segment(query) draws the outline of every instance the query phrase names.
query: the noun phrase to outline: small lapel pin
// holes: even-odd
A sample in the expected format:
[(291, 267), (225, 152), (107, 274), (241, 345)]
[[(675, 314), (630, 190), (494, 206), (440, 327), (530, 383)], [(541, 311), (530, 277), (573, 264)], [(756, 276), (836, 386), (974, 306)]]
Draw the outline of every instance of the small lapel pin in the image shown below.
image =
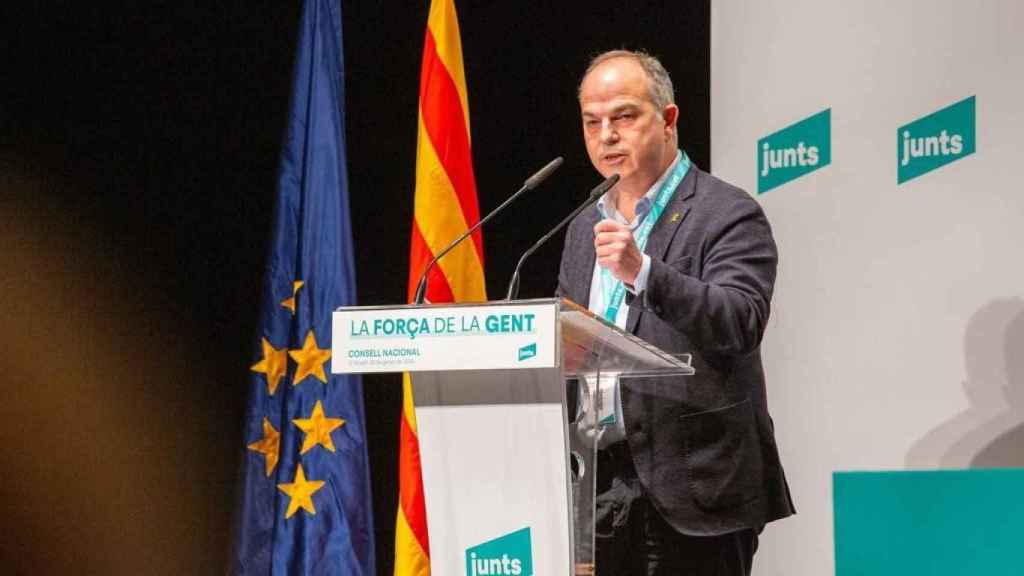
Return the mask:
[(676, 212), (671, 215), (670, 222), (674, 223), (679, 221), (681, 216), (680, 217), (680, 213)]

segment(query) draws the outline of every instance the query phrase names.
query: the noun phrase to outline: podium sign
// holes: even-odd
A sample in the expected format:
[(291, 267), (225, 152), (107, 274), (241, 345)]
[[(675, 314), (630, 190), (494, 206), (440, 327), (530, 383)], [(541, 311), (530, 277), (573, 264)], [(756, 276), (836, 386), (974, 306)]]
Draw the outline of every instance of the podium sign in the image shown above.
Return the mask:
[(525, 369), (557, 366), (559, 356), (557, 332), (558, 308), (549, 301), (547, 304), (461, 305), (430, 307), (417, 306), (339, 309), (333, 316), (332, 373), (408, 372), (490, 369)]
[(557, 369), (548, 368), (544, 377), (522, 370), (507, 370), (485, 375), (477, 371), (412, 374), (430, 545), (432, 573), (471, 576), (498, 574), (568, 574), (572, 559), (571, 492), (568, 461), (569, 445), (565, 436), (566, 416), (558, 389), (564, 387)]

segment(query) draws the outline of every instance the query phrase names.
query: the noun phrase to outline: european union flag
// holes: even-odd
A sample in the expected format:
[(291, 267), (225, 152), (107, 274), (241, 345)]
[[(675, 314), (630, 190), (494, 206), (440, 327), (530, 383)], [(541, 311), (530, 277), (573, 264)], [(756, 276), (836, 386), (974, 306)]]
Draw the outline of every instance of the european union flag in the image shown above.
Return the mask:
[(356, 300), (344, 136), (344, 95), (341, 17), (338, 0), (307, 0), (304, 5), (294, 72), (291, 113), (281, 157), (272, 242), (265, 275), (260, 322), (261, 333), (255, 352), (245, 430), (246, 455), (233, 572), (239, 575), (374, 574), (373, 527), (361, 381), (357, 377), (330, 375), (331, 311)]

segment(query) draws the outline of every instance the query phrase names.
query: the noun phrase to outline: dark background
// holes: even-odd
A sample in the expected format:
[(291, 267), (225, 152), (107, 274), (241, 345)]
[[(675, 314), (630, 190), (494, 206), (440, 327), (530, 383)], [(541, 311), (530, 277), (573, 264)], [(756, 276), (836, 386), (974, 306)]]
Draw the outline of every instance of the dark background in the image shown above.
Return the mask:
[[(217, 574), (227, 568), (239, 465), (245, 452), (241, 429), (254, 341), (280, 143), (286, 119), (300, 3), (223, 2), (215, 3), (37, 4), (5, 17), (7, 46), (0, 116), (0, 215), (3, 371), (8, 384), (0, 419), (3, 566), (6, 573)], [(567, 161), (553, 177), (484, 229), (488, 294), (501, 295), (520, 251), (573, 208), (601, 178), (590, 168), (580, 134), (575, 89), (589, 56), (610, 48), (643, 48), (660, 57), (674, 79), (681, 116), (681, 143), (698, 166), (709, 169), (709, 1), (592, 3), (458, 2), (469, 97), (473, 152), (482, 215), (500, 203), (531, 173), (559, 154)], [(393, 304), (405, 302), (414, 183), (418, 82), (428, 3), (366, 1), (343, 4), (348, 148), (359, 304)], [(390, 573), (397, 487), (397, 438), (401, 391), (397, 376), (364, 379), (380, 573)], [(561, 241), (559, 235), (527, 264), (520, 296), (545, 297), (554, 291)]]

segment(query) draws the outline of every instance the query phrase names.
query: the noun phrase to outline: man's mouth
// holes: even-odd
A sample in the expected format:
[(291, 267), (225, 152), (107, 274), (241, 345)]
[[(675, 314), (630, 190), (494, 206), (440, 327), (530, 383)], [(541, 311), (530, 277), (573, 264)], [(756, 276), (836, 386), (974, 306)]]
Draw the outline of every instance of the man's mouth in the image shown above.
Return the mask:
[(615, 153), (608, 153), (604, 154), (602, 158), (604, 162), (614, 164), (622, 162), (627, 156), (625, 153), (613, 152)]

